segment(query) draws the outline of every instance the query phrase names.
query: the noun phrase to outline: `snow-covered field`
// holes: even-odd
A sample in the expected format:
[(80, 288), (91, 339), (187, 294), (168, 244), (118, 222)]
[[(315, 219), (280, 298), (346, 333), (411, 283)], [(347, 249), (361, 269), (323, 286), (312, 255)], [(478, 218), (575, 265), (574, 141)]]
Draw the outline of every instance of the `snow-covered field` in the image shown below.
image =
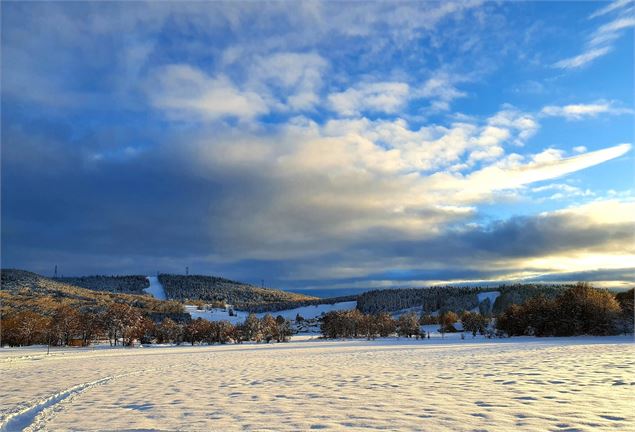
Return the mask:
[(85, 350), (72, 349), (56, 350), (48, 358), (42, 348), (0, 349), (0, 423), (4, 430), (183, 430), (187, 431), (353, 429), (456, 431), (566, 430), (587, 431), (608, 430), (633, 431), (635, 398), (635, 348), (630, 337), (601, 338), (472, 340), (449, 339), (443, 340), (318, 341), (304, 337), (287, 344), (241, 345)]
[[(299, 313), (303, 318), (308, 319), (316, 318), (325, 313), (337, 310), (346, 310), (355, 309), (357, 301), (351, 301), (349, 302), (342, 302), (331, 304), (324, 304), (307, 306), (285, 310), (272, 312), (268, 312), (275, 317), (281, 314), (285, 319), (294, 320)], [(234, 316), (230, 316), (226, 309), (221, 309), (199, 310), (195, 305), (185, 305), (186, 312), (190, 313), (193, 319), (202, 318), (211, 321), (217, 321), (226, 320), (234, 324), (243, 323), (248, 316), (248, 312), (237, 310), (234, 311)], [(264, 312), (255, 314), (260, 318), (264, 317), (268, 313)]]

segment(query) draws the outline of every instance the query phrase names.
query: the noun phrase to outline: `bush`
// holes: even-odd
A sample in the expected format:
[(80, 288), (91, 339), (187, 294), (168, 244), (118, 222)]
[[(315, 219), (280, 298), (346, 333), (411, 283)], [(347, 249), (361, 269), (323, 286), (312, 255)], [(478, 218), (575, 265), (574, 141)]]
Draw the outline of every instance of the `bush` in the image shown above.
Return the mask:
[(549, 336), (600, 335), (618, 334), (619, 330), (617, 325), (619, 316), (622, 311), (615, 297), (606, 291), (596, 289), (585, 283), (580, 283), (566, 290), (554, 299), (550, 299), (543, 296), (533, 298), (520, 305), (512, 305), (499, 316), (496, 322), (496, 327), (511, 336), (522, 335)]
[(454, 325), (458, 320), (459, 318), (457, 314), (451, 311), (446, 311), (439, 316), (438, 321), (441, 326), (439, 330), (442, 334), (447, 332), (451, 333), (458, 332), (454, 326)]
[[(323, 337), (328, 338), (350, 338), (365, 337), (369, 339), (373, 339), (379, 336), (385, 337), (394, 333), (397, 327), (394, 319), (388, 313), (383, 313), (376, 315), (362, 314), (358, 309), (344, 311), (332, 311), (327, 313), (322, 317), (320, 326)], [(415, 314), (415, 322), (417, 318)]]
[(461, 315), (461, 322), (464, 330), (472, 333), (473, 337), (475, 337), (477, 333), (484, 335), (486, 331), (489, 321), (489, 319), (479, 313), (474, 313), (466, 311)]
[(409, 338), (413, 336), (419, 337), (420, 331), (419, 320), (417, 314), (413, 312), (410, 312), (405, 314), (401, 315), (397, 321), (397, 332), (399, 336), (404, 336)]

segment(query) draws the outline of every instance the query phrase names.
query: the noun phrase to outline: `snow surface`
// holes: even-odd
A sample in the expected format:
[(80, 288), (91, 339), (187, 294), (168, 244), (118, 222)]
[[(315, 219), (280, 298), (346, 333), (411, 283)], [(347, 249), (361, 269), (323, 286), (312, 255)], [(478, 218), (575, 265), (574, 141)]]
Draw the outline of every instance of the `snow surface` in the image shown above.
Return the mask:
[[(268, 313), (275, 317), (281, 315), (285, 318), (294, 321), (298, 312), (303, 318), (308, 319), (316, 318), (329, 311), (354, 309), (356, 306), (356, 301), (342, 302), (331, 304), (314, 305), (295, 308), (281, 311), (257, 313), (256, 315), (260, 318), (264, 317)], [(186, 312), (190, 313), (193, 319), (202, 318), (211, 321), (217, 321), (226, 320), (234, 324), (245, 322), (249, 312), (234, 310), (235, 316), (230, 316), (227, 309), (220, 309), (200, 310), (194, 305), (185, 305)]]
[[(297, 314), (301, 315), (304, 319), (310, 319), (320, 317), (321, 315), (332, 311), (347, 310), (356, 309), (357, 301), (350, 301), (348, 302), (342, 302), (331, 304), (325, 304), (305, 306), (287, 310), (272, 312), (270, 313), (275, 316), (281, 315), (285, 318), (291, 320), (295, 320)], [(266, 314), (257, 314), (260, 316), (264, 316)]]
[(477, 297), (479, 304), (481, 303), (487, 299), (489, 299), (492, 308), (496, 300), (500, 295), (500, 291), (493, 291), (491, 292), (482, 292), (477, 294)]
[(145, 292), (160, 300), (168, 300), (163, 287), (156, 276), (148, 276), (147, 278), (150, 284), (149, 288), (144, 289)]
[(47, 358), (45, 347), (0, 350), (0, 430), (181, 430), (196, 431), (350, 429), (457, 431), (567, 430), (586, 431), (606, 430), (631, 431), (634, 423), (635, 347), (630, 337), (585, 338), (437, 339), (421, 341), (402, 339), (323, 341), (305, 335), (287, 344), (243, 344), (239, 345), (121, 349), (55, 349)]

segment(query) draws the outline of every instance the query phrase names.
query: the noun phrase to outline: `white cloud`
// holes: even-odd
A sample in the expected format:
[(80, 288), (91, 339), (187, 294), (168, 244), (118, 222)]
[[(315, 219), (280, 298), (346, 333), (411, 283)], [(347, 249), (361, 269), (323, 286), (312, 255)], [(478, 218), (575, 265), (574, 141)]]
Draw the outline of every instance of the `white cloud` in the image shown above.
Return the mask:
[(241, 119), (250, 119), (270, 111), (265, 102), (257, 93), (239, 90), (230, 79), (222, 75), (213, 77), (206, 74), (202, 71), (189, 65), (168, 65), (155, 71), (146, 86), (146, 91), (153, 106), (165, 112), (169, 117), (179, 120), (200, 120), (207, 121), (221, 119), (227, 117), (235, 117)]
[(315, 53), (304, 53), (281, 52), (257, 58), (254, 65), (248, 68), (249, 78), (248, 86), (261, 94), (267, 94), (269, 98), (279, 102), (279, 110), (290, 110), (294, 111), (312, 109), (320, 100), (319, 91), (322, 85), (322, 76), (328, 67), (328, 62), (322, 57)]
[(439, 193), (444, 190), (444, 196), (453, 196), (456, 203), (468, 204), (491, 199), (497, 192), (518, 190), (529, 184), (561, 177), (568, 174), (588, 168), (621, 156), (631, 150), (631, 144), (621, 144), (612, 147), (567, 158), (563, 157), (564, 152), (554, 149), (549, 149), (537, 154), (530, 156), (528, 162), (524, 156), (512, 154), (497, 162), (465, 176), (446, 173), (438, 173), (429, 179), (434, 180), (433, 187), (437, 189)]
[(597, 18), (618, 10), (630, 4), (632, 4), (632, 0), (615, 0), (604, 7), (598, 10), (589, 16), (589, 19)]
[(452, 101), (458, 98), (465, 97), (466, 93), (458, 90), (454, 84), (458, 81), (465, 80), (465, 78), (444, 73), (437, 73), (425, 81), (421, 87), (416, 92), (416, 96), (426, 98), (431, 100), (431, 108), (435, 111), (445, 111), (449, 109)]
[(603, 47), (595, 48), (591, 48), (579, 55), (561, 60), (555, 63), (554, 66), (558, 68), (565, 69), (572, 69), (579, 68), (606, 54), (610, 52), (612, 48), (609, 46), (605, 46)]
[(576, 197), (588, 197), (596, 195), (590, 189), (583, 189), (564, 183), (553, 183), (544, 186), (536, 187), (531, 189), (533, 193), (553, 192), (552, 195), (546, 197), (546, 199), (553, 200), (557, 200), (568, 199)]
[(451, 102), (455, 99), (465, 97), (466, 93), (457, 89), (456, 83), (466, 81), (466, 77), (441, 71), (435, 72), (420, 85), (416, 86), (403, 82), (390, 81), (359, 84), (344, 91), (330, 94), (328, 98), (331, 108), (342, 115), (349, 116), (358, 115), (365, 112), (376, 112), (392, 114), (405, 107), (409, 101), (424, 99), (429, 100), (429, 111), (436, 112), (449, 110)]
[[(564, 69), (574, 69), (582, 67), (607, 54), (613, 49), (613, 43), (622, 36), (624, 30), (635, 26), (635, 20), (632, 16), (633, 12), (632, 2), (620, 0), (618, 0), (592, 14), (589, 18), (595, 18), (603, 16), (613, 12), (618, 12), (617, 17), (611, 21), (600, 26), (588, 37), (584, 50), (581, 54), (561, 60), (555, 63), (553, 67)], [(627, 8), (624, 7), (628, 5), (632, 5)]]
[(635, 26), (635, 18), (628, 17), (630, 18), (620, 18), (603, 25), (594, 33), (589, 42), (590, 46), (596, 46), (613, 40), (619, 37), (619, 32), (624, 29), (630, 28)]
[(589, 104), (572, 104), (561, 106), (546, 106), (541, 111), (542, 116), (554, 116), (563, 117), (569, 120), (579, 120), (588, 117), (595, 117), (600, 114), (612, 114), (616, 115), (621, 114), (632, 114), (634, 110), (615, 107), (613, 103), (601, 101)]
[(333, 110), (344, 116), (353, 116), (358, 115), (363, 112), (379, 112), (391, 114), (404, 107), (408, 99), (409, 93), (409, 88), (408, 84), (401, 82), (377, 82), (375, 83), (365, 83), (338, 93), (331, 93), (328, 97), (329, 104)]

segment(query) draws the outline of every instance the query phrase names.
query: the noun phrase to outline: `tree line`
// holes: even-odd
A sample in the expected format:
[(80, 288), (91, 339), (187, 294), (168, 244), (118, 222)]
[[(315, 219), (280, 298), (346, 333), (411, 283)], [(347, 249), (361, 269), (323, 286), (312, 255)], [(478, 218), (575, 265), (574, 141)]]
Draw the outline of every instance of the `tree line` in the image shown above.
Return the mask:
[[(500, 313), (511, 304), (523, 303), (527, 299), (537, 295), (553, 298), (570, 286), (560, 285), (545, 285), (517, 284), (515, 285), (501, 285), (497, 287), (459, 287), (453, 286), (418, 288), (386, 289), (369, 291), (359, 295), (357, 299), (357, 308), (364, 313), (388, 312), (417, 307), (421, 307), (425, 312), (442, 311), (452, 311), (459, 313), (464, 310), (478, 309), (481, 314)], [(479, 303), (478, 293), (497, 291), (501, 294), (492, 305), (488, 300)]]
[(397, 336), (417, 339), (429, 336), (421, 327), (425, 325), (439, 324), (438, 330), (442, 335), (446, 333), (457, 332), (455, 325), (460, 320), (464, 331), (471, 332), (475, 337), (478, 332), (484, 335), (490, 322), (490, 318), (477, 312), (464, 311), (460, 316), (452, 311), (447, 311), (438, 316), (434, 316), (425, 312), (420, 315), (413, 311), (402, 314), (397, 318), (393, 318), (389, 313), (385, 312), (374, 314), (365, 314), (356, 309), (345, 311), (330, 311), (321, 318), (320, 328), (323, 338), (366, 338), (370, 340), (379, 337)]
[(192, 343), (240, 343), (245, 341), (266, 342), (287, 342), (292, 334), (290, 322), (280, 315), (276, 318), (269, 314), (260, 319), (253, 314), (249, 315), (243, 324), (234, 325), (226, 321), (211, 322), (201, 319), (179, 321), (165, 316), (159, 323), (139, 309), (128, 304), (114, 303), (104, 308), (87, 308), (79, 310), (67, 305), (59, 305), (50, 316), (30, 311), (21, 311), (2, 318), (0, 322), (0, 345), (19, 346), (35, 345), (64, 346), (87, 346), (96, 341), (108, 340), (111, 346), (132, 346), (135, 342), (143, 344), (160, 343)]
[(137, 275), (124, 275), (126, 276), (115, 275), (111, 276), (99, 275), (93, 276), (69, 277), (64, 277), (52, 278), (56, 281), (83, 288), (99, 291), (105, 291), (117, 293), (144, 294), (144, 289), (149, 287), (149, 281), (145, 276)]
[(457, 332), (456, 324), (460, 321), (463, 332), (492, 336), (497, 335), (520, 336), (524, 335), (547, 336), (612, 335), (623, 333), (633, 333), (634, 309), (634, 289), (615, 295), (605, 290), (597, 289), (584, 282), (561, 290), (554, 298), (541, 294), (531, 298), (520, 304), (511, 304), (501, 313), (495, 316), (469, 311), (463, 311), (459, 314), (449, 310), (436, 316), (429, 313), (424, 306), (420, 315), (415, 312), (404, 313), (396, 319), (386, 312), (372, 313), (366, 314), (358, 310), (346, 311), (333, 311), (324, 315), (321, 320), (321, 332), (324, 338), (355, 338), (364, 337), (371, 339), (393, 335), (418, 338), (427, 336), (420, 326), (438, 324), (438, 330), (441, 334)]
[[(209, 321), (199, 318), (190, 322), (181, 328), (181, 334), (177, 330), (172, 339), (163, 341), (179, 344), (184, 341), (193, 345), (197, 343), (241, 343), (246, 341), (263, 342), (288, 342), (292, 334), (290, 321), (279, 315), (275, 318), (269, 314), (260, 319), (254, 314), (249, 314), (244, 322), (234, 325), (227, 321)], [(159, 327), (161, 331), (166, 325), (174, 327), (172, 323), (163, 321)]]
[(633, 332), (633, 289), (621, 295), (614, 295), (607, 291), (594, 288), (586, 283), (580, 283), (575, 286), (567, 289), (555, 298), (550, 298), (540, 295), (530, 299), (522, 304), (509, 306), (496, 320), (497, 328), (512, 336), (528, 335), (543, 336), (610, 335)]
[(1, 322), (1, 339), (2, 345), (19, 346), (38, 344), (44, 344), (54, 346), (87, 346), (94, 341), (108, 339), (112, 347), (120, 344), (128, 346), (132, 345), (134, 341), (143, 338), (150, 330), (155, 323), (141, 310), (127, 303), (112, 303), (102, 307), (86, 307), (78, 309), (67, 304), (61, 304), (51, 310), (49, 314), (43, 314), (29, 310), (18, 311), (9, 315), (3, 315)]
[(276, 305), (270, 309), (300, 301), (315, 300), (315, 298), (289, 292), (273, 289), (266, 289), (218, 277), (195, 275), (181, 275), (161, 274), (157, 277), (169, 298), (174, 300), (191, 302), (195, 300), (200, 300), (208, 303), (213, 302), (224, 302), (242, 310), (254, 312), (268, 310), (267, 305)]

